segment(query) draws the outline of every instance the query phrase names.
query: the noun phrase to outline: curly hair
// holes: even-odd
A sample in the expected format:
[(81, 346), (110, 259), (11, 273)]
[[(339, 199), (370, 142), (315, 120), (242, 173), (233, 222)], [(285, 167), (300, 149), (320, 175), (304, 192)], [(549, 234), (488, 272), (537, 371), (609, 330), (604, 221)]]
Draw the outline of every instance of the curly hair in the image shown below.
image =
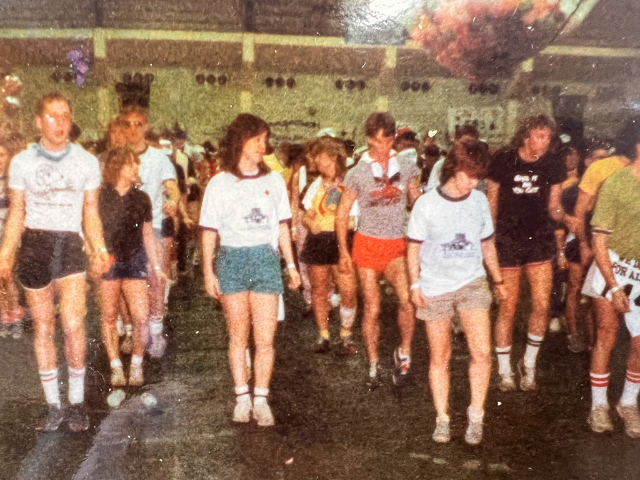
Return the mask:
[[(234, 120), (228, 127), (225, 137), (220, 142), (220, 163), (222, 169), (237, 176), (241, 176), (238, 166), (245, 143), (251, 138), (255, 137), (263, 133), (267, 132), (267, 143), (271, 132), (268, 124), (260, 118), (251, 114), (244, 113), (237, 116)], [(264, 174), (269, 173), (270, 169), (264, 162), (260, 162), (258, 166), (260, 174)]]
[(522, 121), (511, 142), (512, 148), (521, 148), (524, 144), (525, 140), (530, 136), (532, 130), (543, 128), (549, 129), (552, 133), (555, 132), (555, 124), (547, 115), (539, 114), (541, 115), (527, 117)]
[(140, 160), (137, 154), (127, 147), (119, 147), (121, 148), (110, 149), (106, 154), (104, 166), (102, 174), (104, 183), (113, 186), (117, 183), (122, 168), (129, 164), (133, 163), (138, 165), (140, 164)]
[(347, 170), (346, 163), (347, 155), (343, 141), (339, 139), (328, 136), (323, 136), (325, 137), (316, 138), (309, 141), (305, 144), (305, 157), (308, 158), (310, 163), (319, 155), (323, 153), (328, 154), (331, 158), (335, 158), (336, 168), (336, 176), (343, 178)]
[(441, 172), (441, 184), (443, 185), (459, 171), (463, 171), (473, 178), (482, 179), (486, 176), (488, 167), (490, 160), (490, 156), (487, 144), (478, 140), (466, 139), (454, 141), (450, 150), (445, 159)]

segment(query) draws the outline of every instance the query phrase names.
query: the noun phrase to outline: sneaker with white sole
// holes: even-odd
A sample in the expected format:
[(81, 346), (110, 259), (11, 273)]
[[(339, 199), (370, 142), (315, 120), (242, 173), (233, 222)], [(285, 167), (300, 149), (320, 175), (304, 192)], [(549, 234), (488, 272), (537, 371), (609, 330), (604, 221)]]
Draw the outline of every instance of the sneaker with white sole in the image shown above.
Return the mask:
[(126, 386), (127, 382), (122, 366), (111, 369), (110, 383), (111, 383), (112, 387), (122, 387)]
[(522, 391), (534, 391), (537, 389), (537, 385), (535, 377), (535, 367), (533, 368), (525, 367), (523, 358), (518, 364), (518, 371), (520, 375), (520, 382), (519, 386)]
[(161, 358), (164, 354), (166, 349), (167, 343), (166, 337), (162, 334), (155, 335), (150, 335), (150, 344), (147, 350), (149, 354), (152, 358)]
[(468, 411), (467, 413), (468, 423), (464, 438), (466, 443), (470, 445), (478, 445), (481, 443), (483, 436), (483, 423), (482, 418), (478, 421), (472, 421)]
[(12, 330), (11, 335), (13, 339), (17, 340), (21, 339), (23, 334), (24, 330), (23, 320), (19, 320), (12, 324)]
[(253, 410), (253, 418), (257, 421), (257, 425), (265, 427), (273, 426), (275, 422), (274, 417), (268, 404), (265, 400), (264, 402), (254, 403)]
[(410, 378), (409, 375), (411, 363), (411, 358), (408, 356), (400, 356), (400, 347), (397, 347), (394, 351), (393, 358), (395, 367), (393, 377), (392, 377), (394, 385), (400, 387), (406, 386), (409, 382)]
[(143, 365), (141, 364), (133, 364), (133, 362), (130, 366), (129, 375), (129, 382), (128, 382), (130, 386), (141, 386), (144, 384), (144, 380)]
[(598, 405), (590, 411), (587, 421), (592, 431), (596, 433), (602, 433), (606, 431), (613, 431), (613, 425), (611, 419), (610, 412), (610, 408), (608, 404), (603, 405)]
[(432, 436), (432, 440), (437, 443), (447, 443), (451, 440), (450, 433), (450, 421), (445, 419), (436, 419), (436, 427)]
[(498, 387), (500, 391), (505, 392), (509, 392), (517, 390), (514, 374), (512, 372), (505, 374), (499, 374), (500, 380)]
[(120, 345), (120, 352), (128, 355), (132, 353), (133, 349), (133, 341), (132, 336), (126, 334)]
[(625, 428), (625, 432), (629, 437), (634, 438), (640, 438), (640, 414), (637, 405), (625, 406), (618, 404), (616, 407), (616, 411), (624, 422)]
[(11, 335), (13, 327), (11, 323), (1, 322), (0, 325), (0, 338), (5, 338)]
[(561, 331), (562, 330), (562, 326), (561, 321), (559, 317), (555, 317), (550, 320), (548, 330), (553, 333), (557, 333)]
[(237, 402), (234, 408), (233, 417), (233, 421), (239, 423), (247, 423), (251, 421), (252, 405), (251, 400), (247, 401)]

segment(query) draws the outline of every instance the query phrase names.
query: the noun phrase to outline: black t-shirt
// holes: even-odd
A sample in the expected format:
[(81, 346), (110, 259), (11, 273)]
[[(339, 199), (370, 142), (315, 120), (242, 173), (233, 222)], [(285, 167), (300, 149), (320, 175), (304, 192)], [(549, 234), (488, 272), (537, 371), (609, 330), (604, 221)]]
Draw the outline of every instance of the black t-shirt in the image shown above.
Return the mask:
[(109, 184), (104, 184), (100, 190), (99, 205), (99, 212), (103, 225), (105, 243), (109, 254), (114, 255), (117, 261), (126, 261), (132, 257), (144, 247), (142, 229), (144, 223), (152, 222), (152, 206), (149, 196), (136, 188), (131, 188), (124, 196), (120, 196), (118, 192)]
[(488, 178), (500, 184), (498, 200), (496, 227), (496, 235), (515, 235), (532, 236), (538, 233), (547, 232), (555, 228), (555, 223), (548, 213), (548, 205), (551, 186), (562, 183), (567, 178), (566, 167), (560, 156), (552, 152), (548, 152), (535, 162), (526, 162), (520, 158), (517, 149), (507, 149), (496, 152), (489, 167)]

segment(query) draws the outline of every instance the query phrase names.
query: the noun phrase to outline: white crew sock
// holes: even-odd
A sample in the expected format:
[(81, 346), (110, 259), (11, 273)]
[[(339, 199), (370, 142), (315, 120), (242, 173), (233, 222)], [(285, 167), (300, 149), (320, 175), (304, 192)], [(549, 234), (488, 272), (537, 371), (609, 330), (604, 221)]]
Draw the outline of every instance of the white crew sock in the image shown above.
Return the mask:
[(285, 307), (283, 298), (283, 294), (279, 294), (278, 297), (278, 307), (277, 320), (280, 321), (284, 321), (285, 319)]
[(355, 321), (356, 315), (356, 308), (349, 309), (343, 306), (340, 306), (339, 312), (340, 310), (341, 328), (347, 330), (351, 330)]
[(85, 368), (79, 369), (75, 369), (70, 367), (68, 368), (69, 380), (69, 389), (68, 396), (70, 404), (76, 404), (83, 403), (84, 399)]
[(511, 346), (506, 347), (496, 347), (495, 351), (497, 355), (498, 365), (498, 373), (501, 375), (508, 375), (513, 374), (511, 363), (510, 355), (511, 351)]
[(236, 396), (236, 399), (237, 403), (251, 402), (251, 397), (249, 391), (249, 386), (247, 385), (242, 385), (244, 386), (236, 387), (234, 388)]
[(267, 404), (267, 397), (269, 393), (269, 389), (267, 388), (263, 388), (255, 387), (254, 390), (254, 405)]
[(607, 390), (609, 382), (610, 373), (602, 374), (597, 374), (590, 371), (590, 377), (592, 396), (592, 409), (594, 409), (598, 406), (603, 405), (608, 405), (607, 394)]
[(162, 334), (163, 328), (163, 321), (162, 316), (151, 316), (149, 319), (149, 332), (152, 336), (154, 335), (158, 335)]
[(52, 370), (44, 371), (39, 371), (40, 378), (44, 391), (47, 403), (61, 408), (61, 404), (59, 392), (58, 372), (57, 368)]
[(119, 336), (123, 336), (125, 333), (123, 321), (121, 317), (119, 315), (116, 324), (116, 326), (118, 333)]
[(620, 403), (621, 406), (633, 406), (637, 405), (637, 398), (640, 391), (640, 373), (630, 372), (632, 371), (627, 370), (626, 374), (626, 378)]
[(133, 332), (133, 325), (131, 324), (124, 324), (124, 330), (127, 337), (131, 337)]
[(143, 357), (141, 356), (132, 355), (131, 360), (131, 364), (134, 365), (142, 365), (143, 361)]
[(468, 409), (468, 418), (470, 422), (477, 423), (482, 423), (484, 416), (484, 410), (477, 410), (473, 408), (470, 406)]
[(110, 365), (112, 369), (121, 368), (123, 368), (123, 366), (121, 361), (118, 357), (117, 359), (111, 360)]
[(524, 357), (524, 366), (530, 369), (535, 368), (538, 353), (544, 337), (535, 335), (528, 333), (527, 336), (527, 344)]

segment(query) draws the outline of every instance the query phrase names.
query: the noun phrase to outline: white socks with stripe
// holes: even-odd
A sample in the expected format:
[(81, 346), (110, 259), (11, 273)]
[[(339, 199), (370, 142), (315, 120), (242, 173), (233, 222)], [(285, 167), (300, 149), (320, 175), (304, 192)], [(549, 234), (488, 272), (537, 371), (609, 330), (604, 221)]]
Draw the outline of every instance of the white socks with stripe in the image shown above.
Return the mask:
[(610, 373), (602, 374), (597, 374), (590, 371), (590, 377), (592, 396), (592, 410), (599, 406), (608, 405), (607, 394), (607, 390), (609, 382)]
[(627, 370), (626, 374), (626, 378), (620, 403), (621, 406), (635, 406), (637, 403), (637, 398), (640, 391), (640, 373), (632, 372)]
[(498, 373), (501, 375), (512, 375), (513, 373), (511, 365), (510, 352), (511, 354), (511, 346), (506, 347), (496, 347), (495, 351), (497, 355), (498, 365)]
[(267, 398), (269, 393), (269, 389), (267, 388), (263, 388), (255, 387), (254, 390), (254, 405), (268, 404), (267, 403)]
[(162, 334), (163, 328), (163, 316), (151, 316), (149, 319), (149, 333), (153, 336)]
[(69, 401), (72, 405), (77, 404), (83, 403), (84, 399), (84, 390), (85, 372), (85, 368), (79, 369), (75, 369), (70, 367), (68, 368), (69, 380), (69, 388), (68, 395)]
[(47, 403), (50, 405), (54, 405), (58, 408), (61, 408), (61, 405), (59, 391), (58, 372), (57, 368), (52, 370), (44, 371), (39, 371), (40, 378), (44, 391)]
[(236, 387), (234, 388), (236, 396), (236, 402), (239, 403), (251, 403), (251, 397), (249, 391), (249, 387), (248, 385), (244, 385), (242, 386)]
[(529, 369), (535, 368), (536, 364), (537, 356), (544, 337), (535, 335), (528, 333), (527, 336), (527, 344), (524, 357), (524, 366)]

